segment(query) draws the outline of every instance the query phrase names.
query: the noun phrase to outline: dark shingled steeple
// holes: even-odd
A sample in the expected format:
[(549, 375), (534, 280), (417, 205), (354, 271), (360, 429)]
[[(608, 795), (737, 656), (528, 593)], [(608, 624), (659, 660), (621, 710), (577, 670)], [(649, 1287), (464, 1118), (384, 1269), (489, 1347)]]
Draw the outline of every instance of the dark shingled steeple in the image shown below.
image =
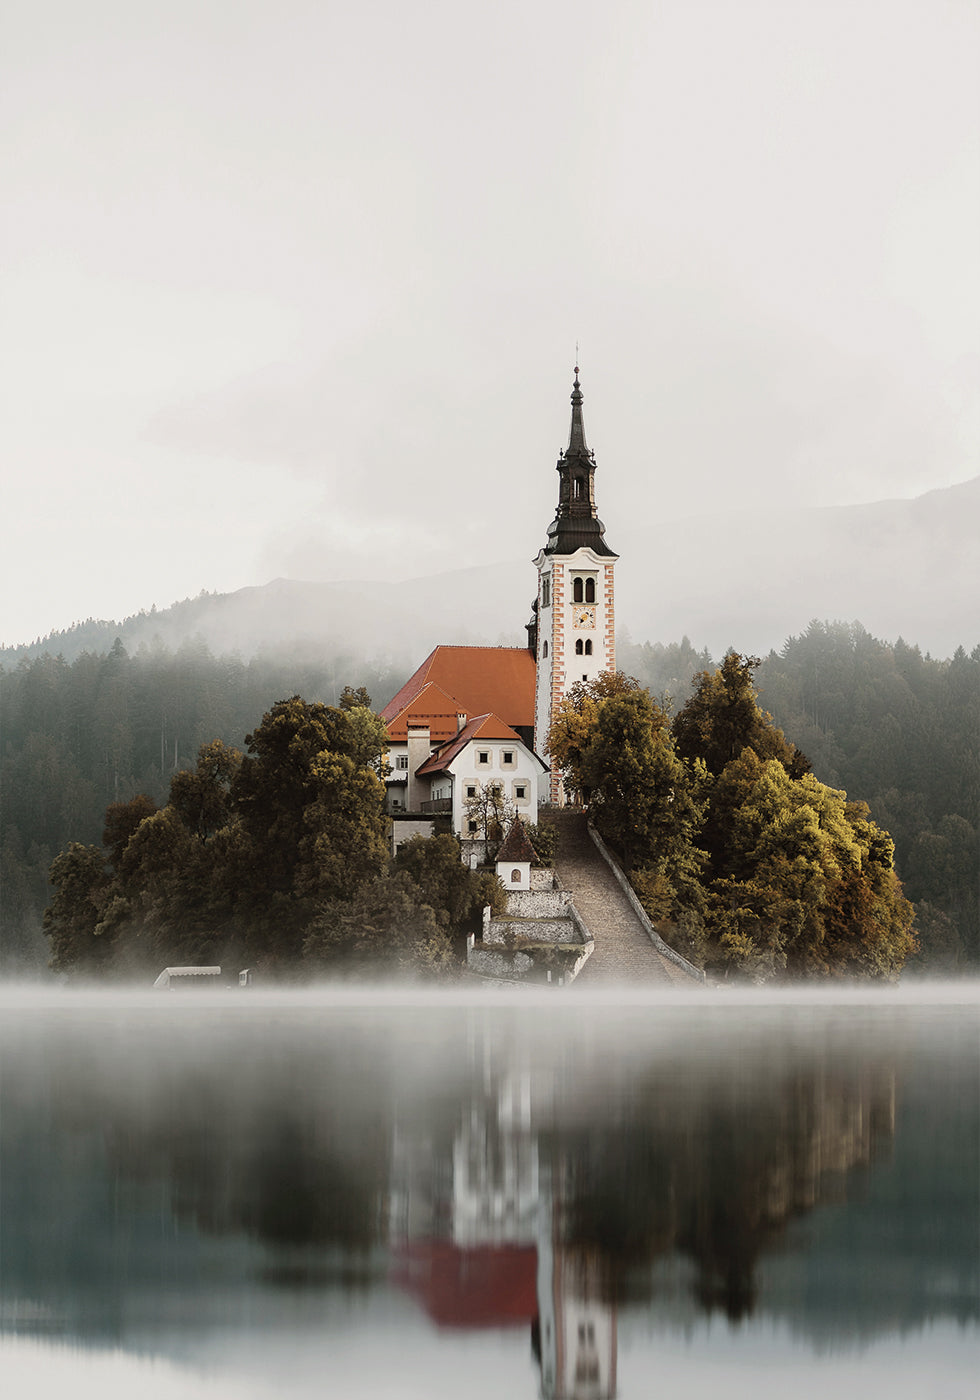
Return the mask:
[(559, 455), (556, 469), (560, 476), (559, 503), (555, 518), (548, 528), (548, 541), (544, 553), (563, 555), (570, 554), (582, 546), (590, 547), (597, 555), (617, 557), (605, 542), (603, 524), (596, 513), (594, 484), (595, 458), (586, 441), (582, 408), (583, 396), (579, 381), (579, 370), (576, 364), (571, 400), (572, 412), (568, 449)]
[(525, 829), (520, 817), (516, 816), (513, 821), (507, 836), (499, 850), (496, 858), (498, 862), (511, 863), (529, 862), (533, 864), (538, 860), (537, 853)]

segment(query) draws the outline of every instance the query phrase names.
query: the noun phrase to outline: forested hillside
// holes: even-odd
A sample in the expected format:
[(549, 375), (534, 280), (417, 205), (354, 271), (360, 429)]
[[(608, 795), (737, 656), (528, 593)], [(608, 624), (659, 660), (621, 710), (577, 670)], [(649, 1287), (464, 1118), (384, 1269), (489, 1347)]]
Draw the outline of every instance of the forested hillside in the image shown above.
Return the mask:
[[(314, 665), (268, 656), (247, 662), (212, 655), (202, 643), (175, 651), (142, 648), (131, 657), (120, 644), (101, 654), (85, 652), (72, 663), (45, 654), (0, 672), (0, 965), (6, 973), (44, 968), (51, 952), (41, 933), (41, 916), (50, 894), (47, 878), (52, 859), (71, 842), (100, 843), (106, 806), (145, 793), (158, 805), (166, 803), (172, 774), (194, 768), (200, 746), (217, 739), (240, 748), (275, 701), (296, 694), (311, 702), (336, 703), (344, 686), (364, 686), (379, 706), (404, 679), (389, 668), (339, 656)], [(922, 946), (917, 965), (941, 974), (980, 965), (980, 832), (980, 648), (937, 662), (909, 645), (880, 643), (857, 625), (815, 624), (764, 659), (755, 676), (761, 701), (787, 736), (807, 755), (819, 780), (869, 804), (874, 820), (891, 833), (906, 894), (916, 905)], [(713, 660), (686, 640), (675, 645), (621, 643), (619, 663), (658, 696), (669, 694), (675, 711), (689, 698), (695, 673), (710, 669)]]

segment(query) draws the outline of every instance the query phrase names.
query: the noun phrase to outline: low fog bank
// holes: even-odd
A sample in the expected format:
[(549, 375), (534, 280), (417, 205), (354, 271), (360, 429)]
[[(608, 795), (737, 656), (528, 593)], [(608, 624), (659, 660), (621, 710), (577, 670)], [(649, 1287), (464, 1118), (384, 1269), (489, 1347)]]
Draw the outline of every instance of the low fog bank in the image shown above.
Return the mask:
[(0, 1010), (28, 1010), (75, 1013), (136, 1009), (183, 1017), (215, 1012), (235, 1016), (316, 1009), (329, 1010), (491, 1009), (545, 1012), (560, 1021), (584, 1006), (628, 1009), (697, 1007), (704, 1011), (805, 1006), (822, 1010), (873, 1008), (980, 1007), (980, 976), (947, 979), (904, 973), (897, 984), (857, 980), (756, 986), (741, 984), (696, 984), (664, 987), (632, 983), (616, 986), (549, 988), (469, 979), (436, 985), (417, 981), (313, 979), (307, 982), (255, 984), (245, 989), (232, 985), (202, 988), (155, 989), (145, 981), (71, 981), (46, 971), (33, 977), (0, 977)]
[[(757, 655), (779, 648), (813, 618), (859, 620), (873, 635), (892, 641), (900, 637), (936, 657), (950, 657), (960, 645), (969, 651), (980, 639), (976, 600), (980, 593), (980, 552), (976, 547), (980, 508), (979, 478), (908, 501), (899, 500), (849, 507), (719, 517), (708, 513), (678, 523), (608, 528), (607, 537), (622, 558), (617, 571), (617, 620), (633, 637), (662, 640), (686, 635), (718, 657), (730, 647)], [(282, 579), (225, 595), (207, 594), (121, 621), (89, 621), (29, 644), (0, 648), (0, 665), (47, 650), (71, 659), (84, 650), (106, 651), (118, 635), (130, 652), (143, 645), (175, 648), (197, 638), (215, 654), (321, 656), (325, 652), (377, 658), (407, 673), (437, 644), (522, 645), (535, 586), (531, 559), (505, 559), (490, 564), (397, 582), (308, 582)]]

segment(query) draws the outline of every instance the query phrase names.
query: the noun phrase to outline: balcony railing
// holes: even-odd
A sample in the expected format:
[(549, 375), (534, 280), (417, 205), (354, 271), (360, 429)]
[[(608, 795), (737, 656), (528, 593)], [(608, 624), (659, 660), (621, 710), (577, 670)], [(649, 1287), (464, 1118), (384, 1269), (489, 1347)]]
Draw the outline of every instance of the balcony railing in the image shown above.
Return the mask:
[(421, 802), (420, 807), (423, 814), (427, 814), (452, 813), (452, 798), (439, 798)]

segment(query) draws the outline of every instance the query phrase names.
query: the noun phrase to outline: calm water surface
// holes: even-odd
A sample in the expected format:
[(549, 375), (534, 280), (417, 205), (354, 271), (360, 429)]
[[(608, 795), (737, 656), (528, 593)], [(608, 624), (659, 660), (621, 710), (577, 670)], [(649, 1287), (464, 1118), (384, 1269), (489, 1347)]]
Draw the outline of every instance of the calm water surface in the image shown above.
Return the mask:
[(0, 1381), (6, 1395), (134, 1396), (172, 1400), (297, 1396), (640, 1397), (656, 1394), (846, 1396), (886, 1386), (891, 1397), (973, 1396), (980, 1362), (980, 992), (973, 986), (899, 994), (772, 997), (675, 991), (659, 998), (475, 995), (466, 998), (377, 992), (120, 994), (0, 993)]

